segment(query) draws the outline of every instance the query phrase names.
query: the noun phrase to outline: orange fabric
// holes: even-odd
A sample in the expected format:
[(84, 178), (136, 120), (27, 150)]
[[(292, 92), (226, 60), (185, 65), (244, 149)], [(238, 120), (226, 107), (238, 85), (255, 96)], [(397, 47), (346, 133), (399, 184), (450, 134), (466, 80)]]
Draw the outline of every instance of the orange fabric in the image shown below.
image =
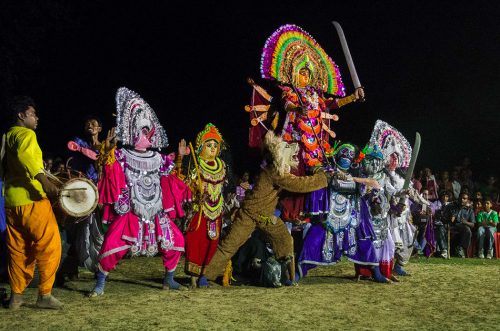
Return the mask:
[(22, 294), (33, 278), (35, 263), (38, 267), (40, 276), (39, 287), (39, 294), (43, 295), (50, 294), (61, 257), (61, 241), (57, 223), (49, 200), (46, 198), (31, 204), (19, 206), (11, 208), (6, 208), (7, 226), (7, 245), (10, 256), (8, 267), (8, 274), (11, 287), (13, 293)]

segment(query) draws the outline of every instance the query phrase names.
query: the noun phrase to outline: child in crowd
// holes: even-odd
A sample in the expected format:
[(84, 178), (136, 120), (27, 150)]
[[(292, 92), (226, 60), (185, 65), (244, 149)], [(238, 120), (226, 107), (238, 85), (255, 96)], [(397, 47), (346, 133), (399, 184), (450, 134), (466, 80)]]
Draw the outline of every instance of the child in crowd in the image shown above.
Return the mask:
[(493, 255), (493, 246), (494, 236), (498, 222), (498, 213), (494, 210), (492, 210), (492, 199), (487, 197), (484, 201), (484, 210), (480, 211), (476, 217), (478, 225), (478, 255), (480, 259), (485, 257), (484, 253), (485, 245), (484, 241), (485, 237), (488, 238), (486, 250), (486, 258), (491, 259)]

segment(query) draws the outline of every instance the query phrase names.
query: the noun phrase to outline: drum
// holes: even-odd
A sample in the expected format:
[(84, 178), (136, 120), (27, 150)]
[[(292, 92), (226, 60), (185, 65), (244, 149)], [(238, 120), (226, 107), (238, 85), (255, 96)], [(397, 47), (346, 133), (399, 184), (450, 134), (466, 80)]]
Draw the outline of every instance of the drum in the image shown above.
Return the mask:
[(97, 188), (91, 180), (84, 178), (73, 178), (64, 183), (60, 190), (59, 199), (59, 205), (63, 212), (72, 217), (84, 217), (90, 215), (96, 207), (98, 202), (98, 193)]

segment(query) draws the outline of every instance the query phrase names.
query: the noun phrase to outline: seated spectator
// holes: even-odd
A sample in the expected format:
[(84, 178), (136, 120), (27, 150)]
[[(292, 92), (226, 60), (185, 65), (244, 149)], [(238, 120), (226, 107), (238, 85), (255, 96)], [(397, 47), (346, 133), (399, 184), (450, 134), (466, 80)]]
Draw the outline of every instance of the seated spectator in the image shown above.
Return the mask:
[[(468, 197), (469, 195), (470, 197), (471, 193), (468, 186), (467, 185), (463, 185), (462, 184), (461, 189), (460, 195), (465, 194), (467, 194)], [(470, 201), (467, 202), (469, 203), (467, 204), (472, 205), (472, 202)], [(460, 197), (459, 195), (459, 199), (457, 201), (461, 198)]]
[(456, 255), (462, 258), (465, 258), (465, 252), (467, 252), (471, 242), (472, 230), (475, 224), (475, 219), (474, 215), (473, 210), (470, 206), (469, 201), (469, 197), (468, 193), (462, 192), (458, 200), (453, 207), (454, 211), (451, 217), (451, 223), (453, 224), (453, 228), (457, 231), (458, 243), (456, 250)]
[(461, 185), (459, 179), (459, 174), (457, 170), (454, 170), (452, 173), (452, 186), (453, 188), (451, 192), (453, 196), (452, 195), (452, 200), (456, 201), (457, 200), (458, 200), (461, 190)]
[[(486, 250), (486, 258), (491, 259), (493, 255), (493, 248), (494, 236), (498, 222), (498, 213), (491, 209), (492, 205), (492, 199), (487, 197), (484, 201), (484, 209), (478, 214), (476, 219), (478, 224), (478, 255), (481, 259), (485, 257), (484, 250)], [(484, 241), (485, 237), (488, 239), (486, 249)]]
[(475, 188), (474, 183), (474, 182), (472, 179), (472, 172), (471, 170), (467, 168), (463, 168), (460, 172), (460, 180), (462, 187), (466, 186), (469, 188), (469, 192), (473, 192)]
[(439, 253), (442, 258), (448, 258), (448, 242), (446, 224), (448, 224), (448, 220), (444, 212), (446, 210), (446, 206), (450, 203), (450, 191), (442, 191), (440, 195), (440, 199), (436, 201), (431, 204), (431, 208), (433, 212), (433, 217), (435, 229), (436, 245), (436, 249)]
[[(432, 235), (429, 239), (428, 230), (433, 234), (432, 215), (432, 209), (427, 205), (423, 203), (415, 203), (411, 205), (411, 210), (413, 218), (413, 223), (417, 228), (417, 236), (415, 246), (416, 252), (420, 255), (424, 254), (428, 257), (434, 252), (435, 248), (434, 236)], [(425, 188), (423, 188), (421, 194), (422, 198), (428, 202), (428, 190)]]
[(473, 201), (475, 202), (476, 201), (480, 201), (482, 204), (483, 199), (483, 195), (482, 195), (481, 191), (477, 190), (474, 194), (474, 196)]
[(432, 173), (431, 169), (429, 168), (425, 168), (423, 173), (423, 177), (421, 180), (422, 186), (422, 190), (427, 189), (428, 193), (428, 200), (432, 202), (438, 200), (438, 186), (435, 177)]
[(422, 189), (422, 185), (420, 181), (421, 176), (415, 177), (415, 173), (416, 172), (412, 173), (412, 178), (413, 188), (419, 193), (420, 193)]
[(483, 210), (483, 204), (482, 200), (478, 200), (480, 199), (473, 201), (473, 208), (475, 217), (477, 218), (478, 214)]
[(450, 181), (449, 173), (448, 171), (443, 171), (441, 174), (439, 182), (438, 180), (438, 185), (439, 187), (442, 191), (453, 192), (453, 185), (451, 179)]

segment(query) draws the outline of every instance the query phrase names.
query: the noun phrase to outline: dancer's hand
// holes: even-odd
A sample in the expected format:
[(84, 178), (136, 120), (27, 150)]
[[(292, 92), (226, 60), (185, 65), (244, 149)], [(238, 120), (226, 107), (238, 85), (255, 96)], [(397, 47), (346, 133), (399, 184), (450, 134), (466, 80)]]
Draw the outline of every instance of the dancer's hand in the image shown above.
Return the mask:
[(105, 142), (105, 151), (108, 152), (116, 145), (116, 128), (114, 127), (108, 131), (107, 136)]
[(178, 155), (182, 157), (186, 155), (189, 155), (190, 153), (189, 147), (187, 147), (186, 140), (182, 138), (178, 145)]
[(364, 89), (361, 87), (357, 87), (359, 88), (356, 88), (353, 94), (354, 98), (355, 96), (355, 101), (360, 101), (358, 100), (364, 101), (365, 97)]

